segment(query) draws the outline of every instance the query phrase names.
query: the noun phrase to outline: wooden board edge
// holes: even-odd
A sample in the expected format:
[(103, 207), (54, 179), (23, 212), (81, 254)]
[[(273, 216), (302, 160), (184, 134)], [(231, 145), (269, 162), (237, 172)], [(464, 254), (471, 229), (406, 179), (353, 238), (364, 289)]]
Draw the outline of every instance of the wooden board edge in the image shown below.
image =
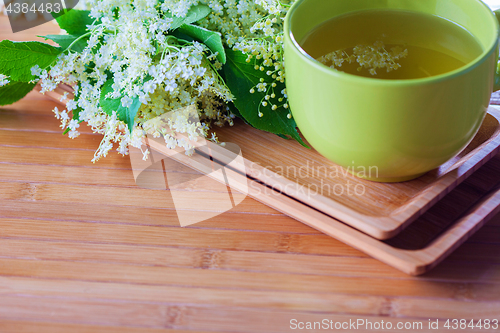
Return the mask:
[[(396, 249), (333, 218), (292, 198), (277, 192), (259, 182), (244, 177), (246, 184), (233, 181), (229, 184), (232, 188), (239, 191), (245, 191), (247, 195), (289, 216), (369, 255), (387, 264), (408, 274), (413, 274), (417, 268), (428, 264), (408, 251)], [(195, 169), (220, 182), (228, 183), (217, 173), (210, 173), (210, 167), (208, 167), (204, 157), (189, 157), (175, 150), (167, 149), (164, 144), (149, 140), (148, 147), (183, 164)], [(234, 179), (243, 179), (238, 177), (242, 175), (238, 170), (234, 170), (224, 165), (219, 164), (219, 168), (225, 168), (227, 177)]]
[[(338, 209), (337, 216), (322, 212), (323, 215), (328, 217), (331, 223), (340, 223), (345, 224), (366, 234), (379, 240), (384, 240), (389, 239), (397, 235), (406, 227), (450, 191), (469, 176), (477, 165), (477, 163), (467, 169), (468, 173), (464, 171), (464, 176), (461, 180), (451, 178), (440, 181), (444, 183), (449, 181), (451, 183), (443, 189), (440, 195), (435, 196), (429, 203), (414, 212), (410, 219), (403, 223), (398, 219), (392, 216), (386, 217), (377, 217), (361, 214), (333, 200), (323, 197), (320, 200), (322, 205), (331, 207), (333, 205)], [(205, 144), (207, 148), (206, 152), (222, 162), (222, 165), (234, 160), (234, 154), (216, 144), (208, 142), (201, 144), (197, 144), (197, 148), (202, 148)], [(245, 172), (248, 176), (256, 178), (256, 174), (267, 175), (263, 167), (243, 157), (244, 165), (233, 164), (241, 172)], [(266, 177), (258, 180), (273, 188), (279, 186), (280, 188), (289, 189), (289, 185), (295, 183), (274, 173), (272, 177)], [(491, 147), (491, 151), (484, 156), (490, 158), (494, 156), (494, 151), (500, 151), (500, 129), (495, 132), (497, 136), (480, 145)], [(73, 88), (67, 85), (61, 85), (51, 94), (47, 94), (48, 97), (61, 103), (60, 98), (66, 92), (70, 94)], [(309, 206), (303, 198), (297, 197), (287, 191), (283, 193), (305, 206)], [(500, 122), (500, 113), (499, 108), (490, 106), (488, 110), (492, 109), (491, 114)], [(383, 222), (385, 228), (381, 229), (376, 223)], [(317, 207), (308, 207), (316, 211), (322, 211)], [(328, 221), (323, 219), (321, 223), (328, 223)], [(268, 205), (268, 201), (261, 201), (265, 204)], [(478, 162), (486, 162), (482, 158)], [(492, 144), (495, 138), (499, 140)], [(165, 150), (161, 153), (165, 154)]]
[(441, 262), (457, 248), (461, 245), (493, 217), (500, 212), (500, 186), (497, 186), (492, 190), (475, 205), (468, 210), (463, 216), (441, 235), (428, 246), (423, 249), (414, 251), (414, 254), (425, 264), (417, 266), (414, 275), (420, 275), (427, 272), (436, 266)]
[[(461, 159), (448, 168), (448, 173), (439, 179), (427, 189), (404, 206), (397, 209), (391, 216), (398, 221), (403, 222), (401, 230), (403, 230), (421, 215), (471, 175), (478, 169), (500, 152), (500, 112), (498, 108), (490, 105), (487, 112), (498, 121), (499, 125), (491, 137)], [(460, 169), (458, 175), (451, 173), (451, 171)], [(440, 187), (439, 191), (431, 191), (436, 187)]]

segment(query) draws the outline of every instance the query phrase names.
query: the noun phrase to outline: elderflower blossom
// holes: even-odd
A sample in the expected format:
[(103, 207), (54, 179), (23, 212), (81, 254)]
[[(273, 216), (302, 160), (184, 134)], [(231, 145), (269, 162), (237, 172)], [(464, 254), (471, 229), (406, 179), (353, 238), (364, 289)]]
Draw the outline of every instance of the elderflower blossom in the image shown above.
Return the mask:
[[(264, 93), (263, 101), (274, 112), (279, 112), (278, 107), (288, 108), (286, 90), (282, 88), (284, 82), (283, 43), (283, 20), (292, 0), (288, 4), (275, 0), (165, 0), (159, 3), (155, 0), (84, 0), (94, 22), (85, 36), (89, 39), (87, 45), (81, 53), (71, 52), (60, 55), (56, 64), (51, 66), (49, 70), (34, 67), (31, 72), (41, 80), (41, 93), (53, 91), (61, 82), (73, 86), (75, 94), (74, 99), (67, 99), (67, 111), (53, 110), (61, 122), (61, 127), (67, 130), (71, 138), (78, 137), (79, 122), (86, 121), (93, 131), (104, 136), (92, 162), (106, 156), (116, 143), (119, 154), (128, 155), (128, 145), (141, 149), (147, 158), (147, 150), (142, 149), (142, 141), (150, 127), (146, 123), (169, 112), (191, 106), (195, 109), (200, 120), (201, 129), (194, 129), (186, 116), (177, 119), (174, 128), (192, 138), (207, 137), (210, 126), (232, 125), (234, 116), (227, 106), (234, 98), (217, 71), (223, 66), (206, 46), (197, 42), (181, 43), (166, 32), (172, 27), (173, 17), (184, 17), (192, 6), (202, 4), (210, 7), (211, 13), (196, 24), (210, 30), (220, 32), (223, 41), (226, 45), (247, 55), (247, 62), (252, 63), (269, 78), (252, 89)], [(133, 132), (118, 116), (118, 110), (111, 112), (104, 110), (100, 102), (103, 97), (114, 100), (118, 98), (123, 108), (129, 107), (139, 100), (140, 106), (133, 124)], [(193, 148), (186, 143), (162, 132), (168, 148), (183, 147), (189, 153)], [(266, 117), (259, 109), (257, 115)]]
[(341, 67), (344, 62), (352, 63), (355, 61), (361, 66), (356, 70), (360, 71), (364, 68), (369, 70), (370, 75), (376, 75), (376, 69), (381, 68), (385, 68), (388, 73), (401, 67), (401, 65), (395, 61), (408, 56), (408, 50), (397, 46), (391, 48), (391, 52), (386, 51), (383, 41), (376, 41), (373, 46), (367, 45), (357, 45), (352, 49), (353, 53), (350, 56), (346, 50), (338, 50), (327, 54), (317, 59), (319, 61), (326, 65), (332, 63), (331, 68)]
[[(248, 93), (265, 92), (264, 99), (268, 96), (272, 98), (272, 109), (276, 110), (286, 104), (287, 97), (278, 92), (274, 92), (274, 88), (279, 84), (284, 84), (285, 78), (283, 51), (283, 29), (285, 16), (289, 8), (294, 1), (264, 0), (187, 0), (183, 1), (173, 0), (165, 0), (161, 7), (171, 10), (176, 16), (182, 16), (186, 11), (186, 7), (199, 4), (204, 4), (210, 7), (212, 11), (207, 17), (199, 22), (200, 26), (216, 31), (220, 31), (224, 41), (230, 47), (247, 55), (247, 62), (252, 64), (266, 75), (270, 84), (261, 82), (251, 89)], [(260, 116), (265, 116), (260, 110), (256, 110)]]
[[(191, 142), (195, 142), (200, 137), (206, 137), (207, 135), (206, 127), (199, 121), (198, 111), (194, 103), (191, 106), (185, 107), (166, 113), (159, 117), (156, 117), (144, 123), (143, 129), (146, 133), (151, 134), (156, 138), (163, 136), (167, 148), (172, 149), (179, 147), (184, 148), (189, 155), (194, 151), (194, 147)], [(178, 137), (178, 133), (183, 133), (185, 137)], [(215, 136), (212, 135), (212, 141)]]
[(1, 74), (0, 75), (0, 87), (6, 86), (6, 85), (10, 83), (9, 78), (8, 80), (8, 76)]

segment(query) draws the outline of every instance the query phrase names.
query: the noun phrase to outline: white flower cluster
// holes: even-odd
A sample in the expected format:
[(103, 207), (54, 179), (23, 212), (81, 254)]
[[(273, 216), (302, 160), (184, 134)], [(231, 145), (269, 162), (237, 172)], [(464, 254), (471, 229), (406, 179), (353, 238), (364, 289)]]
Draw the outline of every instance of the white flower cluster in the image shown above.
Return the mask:
[[(248, 54), (248, 61), (264, 61), (258, 67), (277, 82), (284, 82), (282, 46), (282, 26), (287, 7), (277, 0), (166, 0), (159, 2), (155, 0), (84, 0), (95, 22), (88, 27), (89, 32), (80, 38), (89, 38), (87, 47), (80, 53), (70, 52), (60, 56), (56, 64), (48, 70), (32, 69), (32, 73), (42, 80), (42, 92), (52, 91), (61, 83), (73, 85), (76, 98), (67, 102), (67, 111), (54, 111), (62, 123), (62, 128), (69, 130), (70, 137), (77, 137), (78, 122), (85, 121), (96, 132), (105, 135), (92, 161), (107, 155), (116, 143), (118, 153), (128, 154), (128, 144), (141, 149), (146, 132), (143, 127), (144, 123), (167, 112), (191, 105), (197, 106), (202, 129), (186, 126), (180, 126), (190, 137), (207, 136), (209, 127), (213, 124), (220, 126), (226, 123), (232, 125), (233, 116), (226, 104), (234, 98), (217, 71), (222, 65), (204, 44), (182, 42), (167, 33), (173, 22), (172, 16), (184, 17), (192, 6), (202, 4), (209, 6), (212, 12), (197, 24), (203, 27), (221, 33), (224, 41), (228, 46)], [(105, 112), (100, 102), (106, 82), (112, 78), (112, 88), (105, 98), (120, 99), (122, 108), (127, 108), (137, 100), (142, 104), (135, 119), (134, 132), (130, 134), (125, 123), (119, 121), (117, 113)], [(274, 92), (275, 82), (267, 87), (262, 85), (255, 88), (267, 92), (263, 102), (286, 107), (286, 91)], [(166, 136), (167, 146), (175, 147), (172, 137)], [(71, 110), (75, 116), (71, 121), (68, 114)]]
[[(151, 134), (156, 138), (163, 136), (167, 148), (172, 149), (179, 147), (184, 148), (188, 154), (191, 154), (194, 148), (190, 142), (191, 141), (196, 141), (199, 136), (207, 136), (206, 129), (199, 120), (198, 110), (194, 104), (189, 106), (177, 109), (145, 122), (143, 128), (146, 133)], [(187, 138), (179, 137), (178, 133), (183, 133), (187, 134)]]
[[(280, 107), (288, 108), (286, 90), (275, 91), (276, 84), (285, 82), (285, 77), (283, 53), (283, 22), (286, 14), (293, 1), (286, 3), (276, 0), (213, 0), (209, 1), (202, 1), (211, 7), (212, 13), (200, 24), (208, 29), (221, 31), (227, 44), (234, 49), (247, 54), (247, 62), (254, 64), (256, 70), (262, 71), (271, 79), (269, 84), (263, 80), (249, 91), (250, 93), (265, 92), (261, 104), (265, 106), (270, 105), (272, 110), (276, 110)], [(259, 117), (265, 116), (259, 111)], [(287, 116), (291, 119), (291, 113)]]
[(4, 86), (8, 84), (9, 84), (10, 80), (9, 82), (8, 76), (6, 76), (2, 74), (0, 74), (0, 87)]
[(388, 73), (401, 67), (401, 65), (395, 61), (407, 56), (409, 51), (398, 46), (392, 47), (389, 53), (385, 48), (383, 41), (377, 41), (372, 45), (357, 45), (352, 50), (352, 56), (346, 50), (338, 50), (327, 54), (317, 59), (319, 61), (326, 65), (330, 63), (332, 68), (341, 67), (344, 62), (352, 63), (355, 61), (359, 64), (358, 71), (361, 71), (363, 68), (368, 69), (371, 75), (377, 75), (376, 69), (381, 68), (385, 68)]

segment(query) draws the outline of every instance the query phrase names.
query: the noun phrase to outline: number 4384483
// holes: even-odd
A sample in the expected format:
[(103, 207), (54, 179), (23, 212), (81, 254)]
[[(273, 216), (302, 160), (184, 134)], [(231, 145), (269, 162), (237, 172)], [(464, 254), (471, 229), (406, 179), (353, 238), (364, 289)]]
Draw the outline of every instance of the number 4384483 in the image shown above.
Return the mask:
[(499, 319), (492, 319), (494, 320), (487, 319), (471, 320), (469, 321), (465, 319), (449, 319), (445, 322), (444, 327), (448, 329), (475, 329), (482, 330), (480, 329), (491, 330), (489, 329), (495, 330), (499, 328)]
[(59, 13), (62, 9), (61, 3), (49, 3), (51, 2), (45, 3), (34, 4), (22, 3), (17, 2), (15, 3), (9, 3), (5, 8), (5, 10), (8, 15), (12, 13), (16, 14), (23, 13), (25, 14), (30, 12), (35, 13)]

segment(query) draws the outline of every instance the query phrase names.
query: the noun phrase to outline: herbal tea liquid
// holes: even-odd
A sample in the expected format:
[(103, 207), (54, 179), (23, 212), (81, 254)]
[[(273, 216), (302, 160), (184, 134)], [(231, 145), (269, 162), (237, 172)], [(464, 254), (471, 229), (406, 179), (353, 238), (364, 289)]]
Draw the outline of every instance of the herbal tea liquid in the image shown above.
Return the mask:
[[(409, 79), (420, 78), (442, 74), (460, 68), (477, 57), (482, 53), (482, 49), (471, 33), (462, 27), (448, 20), (432, 15), (407, 11), (389, 10), (371, 10), (357, 12), (334, 18), (318, 26), (300, 43), (303, 49), (314, 58), (320, 60), (326, 65), (341, 71), (362, 76), (385, 79)], [(338, 56), (334, 59), (345, 58), (335, 65), (328, 56), (335, 52)], [(391, 65), (370, 70), (370, 67), (382, 61)], [(380, 61), (366, 60), (373, 59), (365, 54), (378, 53), (377, 57)], [(364, 53), (360, 56), (360, 48)]]

